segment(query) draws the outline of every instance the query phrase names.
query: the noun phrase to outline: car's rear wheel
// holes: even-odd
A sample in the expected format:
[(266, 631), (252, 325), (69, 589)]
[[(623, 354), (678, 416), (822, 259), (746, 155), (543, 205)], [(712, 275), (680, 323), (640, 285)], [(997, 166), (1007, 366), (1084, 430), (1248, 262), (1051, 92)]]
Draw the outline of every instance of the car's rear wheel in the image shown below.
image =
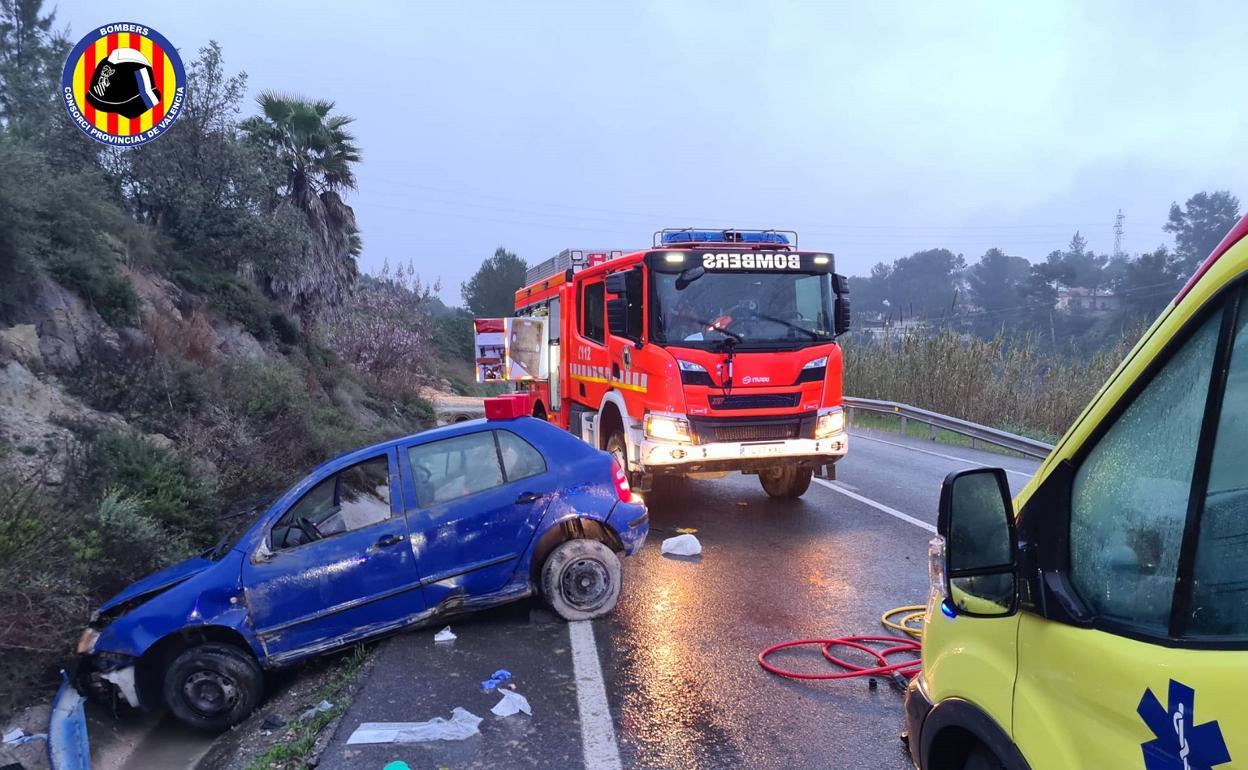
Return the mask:
[(205, 643), (188, 648), (175, 657), (164, 675), (163, 693), (166, 704), (178, 719), (193, 727), (208, 730), (223, 730), (240, 722), (252, 712), (261, 700), (264, 685), (262, 671), (251, 655), (235, 646), (227, 644)]
[(813, 468), (794, 465), (787, 465), (761, 471), (757, 475), (764, 490), (769, 496), (779, 499), (797, 499), (806, 492), (810, 485), (813, 473)]
[(584, 539), (574, 539), (562, 543), (552, 551), (543, 563), (540, 578), (542, 595), (558, 615), (569, 621), (592, 619), (609, 613), (617, 604), (621, 582), (621, 569), (619, 559), (613, 551), (601, 542)]

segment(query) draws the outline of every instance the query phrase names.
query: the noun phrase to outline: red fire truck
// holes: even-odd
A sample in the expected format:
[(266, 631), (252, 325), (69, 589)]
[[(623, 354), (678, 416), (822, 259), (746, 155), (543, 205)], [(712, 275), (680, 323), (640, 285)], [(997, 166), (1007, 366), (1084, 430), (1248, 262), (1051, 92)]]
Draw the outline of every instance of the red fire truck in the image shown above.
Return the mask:
[(533, 415), (556, 423), (591, 444), (617, 455), (635, 488), (645, 491), (660, 477), (718, 478), (734, 471), (758, 475), (765, 492), (776, 498), (797, 498), (807, 490), (814, 472), (829, 477), (848, 447), (842, 403), (842, 356), (836, 338), (850, 327), (846, 278), (835, 273), (832, 253), (800, 250), (793, 231), (669, 229), (655, 233), (650, 249), (632, 252), (567, 250), (528, 271), (527, 285), (516, 293), (517, 314), (547, 317), (550, 379), (526, 383)]

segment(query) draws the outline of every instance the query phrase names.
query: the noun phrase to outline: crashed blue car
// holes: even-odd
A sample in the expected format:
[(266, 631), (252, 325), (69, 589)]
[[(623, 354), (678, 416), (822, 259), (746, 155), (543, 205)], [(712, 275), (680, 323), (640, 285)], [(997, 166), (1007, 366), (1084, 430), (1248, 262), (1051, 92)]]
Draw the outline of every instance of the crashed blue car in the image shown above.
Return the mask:
[(538, 419), (518, 417), (466, 422), (367, 447), (327, 461), (269, 505), (242, 534), (198, 556), (138, 581), (99, 607), (79, 643), (79, 684), (88, 694), (119, 699), (139, 708), (165, 704), (183, 722), (205, 729), (223, 729), (244, 719), (263, 698), (264, 670), (288, 665), (356, 642), (539, 593), (559, 615), (571, 621), (594, 618), (613, 610), (620, 590), (620, 555), (640, 550), (648, 531), (647, 510), (613, 457)]

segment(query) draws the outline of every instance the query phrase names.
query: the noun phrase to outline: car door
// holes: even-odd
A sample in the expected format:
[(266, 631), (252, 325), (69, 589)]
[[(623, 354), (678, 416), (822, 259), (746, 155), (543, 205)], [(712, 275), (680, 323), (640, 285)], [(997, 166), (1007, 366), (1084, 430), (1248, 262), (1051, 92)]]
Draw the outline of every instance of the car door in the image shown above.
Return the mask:
[(1026, 611), (1020, 620), (1014, 718), (1015, 740), (1034, 768), (1144, 768), (1148, 770), (1185, 770), (1248, 766), (1248, 712), (1243, 707), (1243, 693), (1248, 690), (1248, 424), (1248, 308), (1242, 288), (1236, 288), (1182, 331), (1163, 363), (1140, 381), (1071, 458), (1068, 502), (1045, 512), (1068, 539), (1068, 573), (1077, 621), (1060, 622)]
[(407, 517), (416, 547), (417, 562), (425, 585), (425, 603), (432, 608), (450, 599), (477, 597), (503, 590), (512, 580), (521, 580), (517, 591), (527, 584), (528, 574), (516, 576), (516, 568), (556, 490), (556, 479), (543, 455), (533, 444), (508, 429), (475, 431), (441, 439), (410, 444), (400, 449), (411, 483), (405, 485), (405, 498), (408, 502)]
[(262, 548), (245, 563), (242, 576), (250, 619), (270, 660), (277, 661), (345, 643), (403, 625), (424, 611), (417, 569), (402, 510), (395, 449), (356, 460), (323, 473), (308, 490), (275, 519)]

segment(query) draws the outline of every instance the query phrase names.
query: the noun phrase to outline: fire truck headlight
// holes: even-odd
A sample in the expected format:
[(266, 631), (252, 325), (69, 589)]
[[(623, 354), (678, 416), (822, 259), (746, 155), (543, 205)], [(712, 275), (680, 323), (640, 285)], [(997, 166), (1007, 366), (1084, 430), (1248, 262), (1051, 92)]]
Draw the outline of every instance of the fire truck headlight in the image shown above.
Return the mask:
[(699, 364), (681, 359), (677, 359), (678, 366), (681, 371), (690, 372), (696, 372), (707, 373), (705, 367)]
[(645, 421), (645, 432), (648, 437), (660, 440), (688, 442), (692, 440), (688, 421), (683, 418), (658, 414), (647, 414)]
[(827, 355), (813, 360), (804, 365), (802, 369), (816, 369), (826, 367), (828, 359)]
[(831, 410), (823, 413), (818, 416), (815, 428), (815, 439), (822, 439), (843, 431), (845, 426), (844, 412), (839, 408), (835, 408)]

